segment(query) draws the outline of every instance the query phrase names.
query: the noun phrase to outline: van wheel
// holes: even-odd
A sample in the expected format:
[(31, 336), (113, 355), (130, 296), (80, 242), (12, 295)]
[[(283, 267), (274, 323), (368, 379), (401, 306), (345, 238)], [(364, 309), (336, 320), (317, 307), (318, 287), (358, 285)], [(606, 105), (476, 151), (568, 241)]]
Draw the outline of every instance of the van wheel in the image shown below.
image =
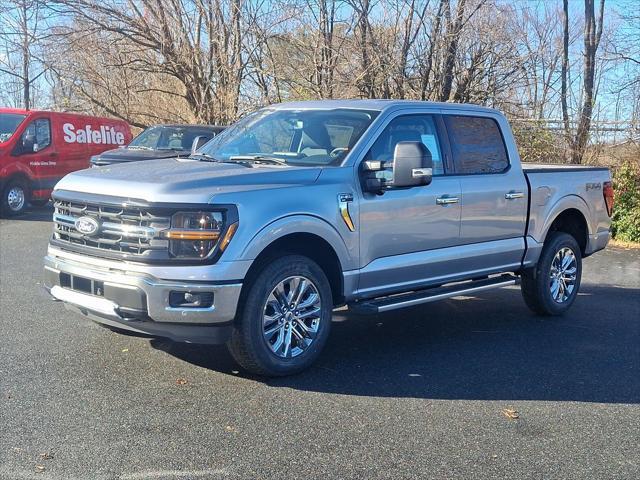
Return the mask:
[(551, 232), (546, 240), (539, 260), (536, 266), (525, 271), (522, 276), (522, 292), (525, 302), (530, 309), (536, 313), (547, 316), (562, 315), (570, 308), (577, 296), (581, 281), (582, 265), (581, 250), (575, 238), (567, 233), (559, 232)]
[(282, 376), (297, 373), (307, 368), (316, 360), (326, 343), (330, 331), (333, 306), (332, 294), (329, 282), (322, 269), (309, 258), (298, 255), (286, 255), (268, 264), (247, 285), (248, 290), (244, 298), (244, 304), (238, 314), (231, 338), (227, 345), (234, 359), (244, 368), (254, 374), (270, 376)]
[(8, 216), (13, 216), (18, 215), (24, 212), (26, 208), (29, 195), (29, 191), (27, 182), (21, 179), (17, 178), (8, 181), (2, 193), (2, 197), (0, 201), (0, 209), (3, 215)]

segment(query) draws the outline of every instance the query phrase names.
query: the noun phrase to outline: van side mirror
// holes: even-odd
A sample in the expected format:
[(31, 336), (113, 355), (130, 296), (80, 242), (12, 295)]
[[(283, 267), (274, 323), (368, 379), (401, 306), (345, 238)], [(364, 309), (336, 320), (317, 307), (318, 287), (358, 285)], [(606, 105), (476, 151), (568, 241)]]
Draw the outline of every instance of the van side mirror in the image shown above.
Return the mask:
[(211, 137), (205, 136), (196, 136), (193, 141), (192, 144), (191, 149), (191, 153), (194, 154), (205, 144), (211, 139)]
[(396, 188), (431, 184), (432, 179), (432, 173), (433, 163), (431, 154), (427, 148), (422, 142), (412, 141), (401, 141), (396, 144), (393, 159), (393, 182), (392, 186)]
[(35, 135), (27, 134), (23, 136), (22, 140), (22, 144), (21, 153), (32, 153), (37, 151), (37, 146), (35, 142)]

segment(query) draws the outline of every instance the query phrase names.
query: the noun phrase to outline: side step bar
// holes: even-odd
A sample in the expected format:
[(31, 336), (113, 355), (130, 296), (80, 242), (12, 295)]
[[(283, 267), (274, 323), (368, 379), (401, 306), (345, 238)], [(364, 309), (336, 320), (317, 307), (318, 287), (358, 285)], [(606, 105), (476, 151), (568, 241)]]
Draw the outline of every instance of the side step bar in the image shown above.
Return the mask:
[(469, 294), (518, 284), (520, 280), (519, 277), (509, 274), (500, 275), (500, 276), (470, 281), (417, 291), (356, 302), (349, 304), (349, 309), (353, 312), (359, 314), (375, 314), (436, 301), (461, 295)]

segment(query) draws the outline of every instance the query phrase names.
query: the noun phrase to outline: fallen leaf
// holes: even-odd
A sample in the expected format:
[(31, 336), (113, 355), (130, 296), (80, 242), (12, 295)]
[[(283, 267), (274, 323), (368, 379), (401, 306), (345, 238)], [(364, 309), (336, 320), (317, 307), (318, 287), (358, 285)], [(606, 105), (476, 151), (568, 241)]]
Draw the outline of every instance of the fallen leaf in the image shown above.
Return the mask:
[(36, 473), (40, 473), (45, 471), (45, 467), (42, 465), (36, 465), (35, 468)]
[(129, 351), (129, 349), (127, 348), (123, 349), (122, 350), (123, 354), (124, 353)]
[(504, 408), (503, 413), (507, 418), (512, 419), (518, 419), (519, 417), (519, 413), (514, 409), (505, 409)]
[(188, 383), (186, 379), (180, 378), (176, 380), (176, 384), (179, 385), (186, 385)]

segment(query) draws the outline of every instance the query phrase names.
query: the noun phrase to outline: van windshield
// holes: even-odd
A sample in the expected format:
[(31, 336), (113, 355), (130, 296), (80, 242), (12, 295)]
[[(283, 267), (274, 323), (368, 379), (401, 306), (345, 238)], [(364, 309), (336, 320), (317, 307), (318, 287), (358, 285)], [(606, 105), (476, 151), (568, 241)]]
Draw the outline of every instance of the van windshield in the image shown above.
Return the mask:
[(210, 139), (214, 135), (211, 130), (199, 128), (174, 126), (154, 126), (146, 129), (130, 142), (128, 148), (139, 149), (178, 150), (190, 150), (194, 139), (198, 136), (204, 136)]
[(26, 115), (9, 113), (0, 113), (0, 143), (8, 141), (14, 133), (19, 125), (26, 117)]
[(225, 130), (204, 146), (197, 152), (203, 157), (225, 162), (229, 161), (254, 162), (302, 165), (339, 165), (374, 119), (380, 112), (351, 109), (306, 109), (302, 110), (264, 109), (247, 116)]

